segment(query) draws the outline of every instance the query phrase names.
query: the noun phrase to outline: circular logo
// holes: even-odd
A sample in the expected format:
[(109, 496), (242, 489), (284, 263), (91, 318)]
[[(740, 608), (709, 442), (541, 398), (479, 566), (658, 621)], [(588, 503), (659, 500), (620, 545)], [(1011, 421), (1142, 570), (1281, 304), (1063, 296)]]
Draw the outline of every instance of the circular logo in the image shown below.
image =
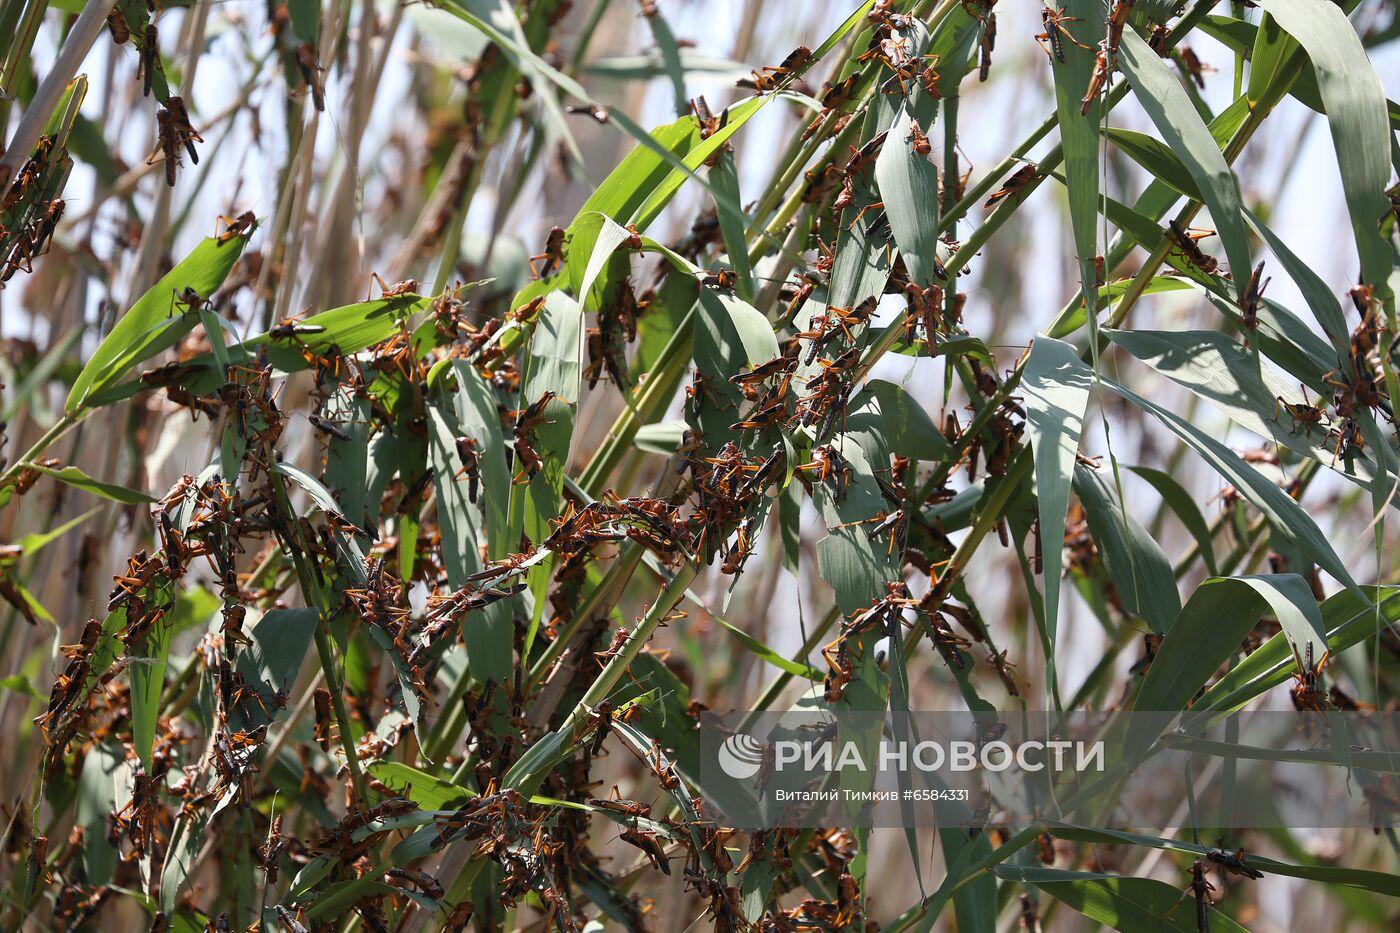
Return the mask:
[(751, 778), (758, 773), (762, 765), (764, 747), (762, 743), (745, 733), (736, 733), (726, 738), (716, 755), (722, 771), (730, 777), (741, 780)]

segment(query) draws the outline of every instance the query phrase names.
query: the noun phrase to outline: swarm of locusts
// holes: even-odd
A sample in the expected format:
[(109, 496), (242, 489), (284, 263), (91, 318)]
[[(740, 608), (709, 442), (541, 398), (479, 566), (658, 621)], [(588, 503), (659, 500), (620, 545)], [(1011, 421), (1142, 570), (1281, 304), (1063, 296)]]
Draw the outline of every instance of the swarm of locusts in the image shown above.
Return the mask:
[[(855, 368), (851, 329), (865, 323), (871, 309), (829, 309), (788, 340), (784, 354), (726, 380), (746, 400), (731, 427), (738, 437), (707, 453), (699, 426), (687, 429), (661, 496), (567, 496), (543, 540), (468, 574), (455, 589), (443, 568), (442, 530), (419, 525), (413, 576), (401, 576), (402, 516), (437, 508), (430, 472), (399, 474), (363, 518), (325, 508), (308, 515), (292, 506), (278, 446), (290, 416), (305, 415), (328, 458), (360, 439), (424, 432), (422, 400), (407, 402), (444, 363), (463, 364), (492, 391), (515, 485), (528, 482), (542, 467), (533, 439), (555, 395), (522, 398), (517, 365), (489, 335), (539, 312), (522, 307), (482, 322), (451, 291), (430, 302), (417, 330), (402, 319), (394, 336), (352, 355), (325, 341), (326, 327), (290, 319), (270, 329), (262, 352), (222, 369), (204, 353), (141, 372), (140, 385), (220, 424), (224, 442), (241, 452), (236, 471), (184, 477), (151, 508), (154, 544), (132, 555), (110, 591), (105, 623), (93, 618), (61, 653), (66, 662), (40, 716), (46, 781), (78, 780), (93, 746), (133, 736), (130, 669), (142, 659), (186, 578), (211, 580), (224, 606), (195, 649), (192, 677), (208, 685), (209, 734), (201, 735), (193, 708), (159, 717), (148, 766), (134, 762), (130, 796), (108, 814), (106, 843), (121, 853), (115, 884), (141, 885), (138, 866), (168, 864), (182, 822), (214, 827), (218, 812), (229, 806), (253, 820), (236, 838), (262, 840), (250, 854), (269, 887), (311, 866), (345, 880), (371, 871), (370, 854), (409, 824), (427, 827), (424, 858), (458, 845), (501, 866), (501, 904), (535, 894), (561, 929), (579, 929), (578, 885), (602, 885), (640, 928), (646, 907), (625, 895), (589, 845), (589, 822), (620, 823), (619, 837), (664, 874), (681, 873), (726, 930), (743, 927), (727, 832), (701, 819), (689, 798), (680, 816), (653, 815), (649, 804), (600, 795), (589, 768), (638, 710), (616, 693), (575, 727), (580, 749), (540, 787), (546, 797), (589, 804), (594, 816), (537, 804), (503, 783), (512, 765), (550, 730), (550, 720), (525, 715), (542, 697), (521, 681), (488, 681), (457, 699), (467, 712), (466, 744), (446, 761), (467, 774), (461, 805), (424, 812), (420, 804), (365, 772), (413, 738), (404, 692), (430, 710), (445, 701), (438, 675), (446, 654), (488, 607), (521, 593), (528, 570), (549, 556), (555, 581), (533, 657), (553, 652), (574, 631), (565, 659), (547, 673), (550, 690), (580, 691), (622, 650), (630, 631), (575, 617), (577, 582), (613, 563), (629, 541), (671, 568), (687, 560), (738, 575), (755, 544), (756, 514), (787, 466), (782, 446), (769, 450), (778, 427), (824, 424), (827, 441), (791, 468), (799, 482), (841, 500), (852, 477), (835, 435)], [(245, 662), (257, 649), (248, 629), (249, 607), (261, 613), (314, 593), (333, 622), (370, 633), (400, 675), (349, 696), (314, 687), (312, 741), (276, 736), (292, 683), (261, 680)], [(96, 915), (114, 888), (89, 888), (71, 866), (87, 842), (80, 826), (59, 846), (34, 831), (29, 858), (38, 890), (55, 884), (55, 915), (70, 925)], [(908, 518), (907, 461), (897, 457), (881, 487), (888, 503), (866, 532), (926, 569), (951, 552), (935, 528)], [(851, 842), (831, 833), (808, 841), (841, 880), (836, 899), (774, 913), (773, 923), (853, 922), (861, 909), (845, 866)], [(887, 599), (851, 620), (824, 653), (833, 663), (826, 696), (836, 700), (850, 675), (849, 642), (867, 629), (894, 625), (908, 590), (895, 587)], [(462, 484), (469, 502), (511, 493), (483, 483), (484, 440), (465, 434), (452, 437), (458, 472), (437, 481)], [(310, 412), (284, 411), (268, 347), (292, 350), (310, 375)], [(275, 770), (291, 762), (295, 797), (345, 815), (319, 830), (277, 811)], [(910, 287), (910, 340), (957, 332), (924, 305), (940, 298)], [(661, 745), (622, 746), (669, 792), (685, 786)], [(1017, 445), (1019, 413), (1009, 401), (985, 453), (993, 472)], [(969, 663), (940, 610), (943, 597), (932, 594), (919, 605), (933, 619), (935, 643), (959, 664)], [(444, 886), (426, 870), (399, 867), (384, 876), (405, 890), (440, 898)], [(385, 902), (403, 895), (379, 892), (350, 905), (369, 924), (383, 925)], [(311, 928), (293, 894), (275, 913), (290, 929)], [(753, 836), (745, 863), (787, 844), (784, 834)], [(686, 402), (696, 415), (709, 404), (705, 378), (695, 373)], [(419, 301), (407, 281), (384, 290), (383, 303)], [(443, 922), (450, 929), (465, 926), (473, 907), (465, 900)], [(637, 320), (617, 320), (622, 351)], [(726, 282), (696, 279), (687, 287), (723, 290)], [(425, 587), (427, 603), (415, 611), (408, 593)], [(948, 605), (949, 615), (970, 626), (967, 610)], [(991, 654), (999, 673), (1012, 685), (1004, 658)], [(645, 312), (643, 295), (617, 305)], [(227, 237), (247, 232), (237, 221), (226, 221)], [(215, 373), (208, 392), (186, 388)], [(344, 411), (368, 412), (367, 421), (351, 424)], [(528, 620), (515, 618), (517, 650)], [(219, 301), (185, 293), (180, 303)], [(193, 890), (179, 904), (199, 906)]]
[(54, 138), (46, 134), (41, 136), (32, 155), (24, 162), (12, 180), (0, 179), (5, 186), (0, 202), (0, 287), (11, 280), (18, 271), (32, 272), (34, 260), (46, 253), (51, 239), (65, 211), (65, 200), (57, 196), (73, 163), (65, 150), (56, 146)]
[[(672, 635), (705, 635), (722, 612), (690, 584), (729, 593), (781, 560), (796, 575), (806, 514), (824, 524), (816, 560), (835, 601), (792, 660), (720, 618), (746, 651), (780, 670), (763, 703), (797, 680), (814, 706), (883, 709), (920, 648), (972, 708), (994, 713), (980, 689), (1023, 707), (1040, 677), (1002, 625), (980, 611), (966, 572), (985, 538), (1013, 555), (1030, 590), (1068, 574), (1139, 655), (1122, 692), (1127, 706), (1169, 636), (1136, 628), (1147, 612), (1117, 585), (1121, 557), (1082, 489), (1117, 471), (1080, 452), (1064, 530), (1042, 526), (1031, 481), (1033, 406), (1022, 384), (1032, 350), (987, 344), (968, 327), (982, 300), (965, 276), (991, 234), (1041, 185), (1064, 174), (1053, 155), (1033, 163), (1028, 145), (978, 181), (941, 125), (964, 80), (988, 81), (998, 41), (995, 0), (866, 3), (822, 48), (799, 47), (738, 81), (728, 108), (678, 94), (684, 116), (626, 158), (568, 226), (555, 226), (520, 255), (520, 281), (493, 288), (483, 262), (445, 255), (434, 283), (419, 260), (453, 249), (491, 150), (518, 118), (522, 165), (567, 174), (570, 148), (529, 114), (612, 133), (622, 114), (591, 100), (538, 103), (541, 88), (581, 95), (552, 36), (569, 2), (504, 3), (520, 17), (507, 33), (469, 4), (447, 4), (491, 41), (461, 78), (456, 123), (431, 141), (453, 151), (403, 253), (409, 260), (354, 280), (362, 299), (330, 310), (275, 300), (300, 272), (285, 242), (306, 218), (227, 207), (190, 259), (171, 264), (82, 366), (58, 371), (72, 389), (58, 428), (0, 474), (0, 507), (27, 508), (61, 483), (116, 498), (139, 544), (114, 571), (91, 619), (60, 619), (52, 685), (33, 701), (38, 758), (29, 797), (0, 804), (12, 878), (0, 903), (0, 925), (85, 929), (132, 922), (162, 930), (321, 930), (670, 929), (661, 896), (725, 931), (912, 928), (947, 901), (961, 929), (980, 929), (966, 906), (997, 864), (1033, 842), (1041, 867), (1103, 878), (1114, 857), (1048, 831), (1016, 833), (988, 802), (942, 839), (950, 883), (897, 917), (872, 897), (866, 834), (831, 828), (741, 832), (725, 825), (700, 783), (696, 736), (717, 721)], [(1352, 287), (1334, 365), (1296, 397), (1271, 398), (1277, 436), (1310, 436), (1310, 466), (1268, 488), (1294, 506), (1322, 466), (1350, 473), (1394, 420), (1388, 387), (1396, 344), (1377, 282)], [(1213, 6), (1123, 1), (1044, 7), (1034, 64), (1083, 71), (1059, 118), (1090, 121), (1119, 98), (1122, 58), (1140, 43), (1199, 88), (1211, 70), (1182, 42)], [(155, 496), (96, 480), (45, 449), (93, 412), (133, 399), (144, 420), (158, 410), (209, 440), (210, 460)], [(161, 5), (119, 2), (105, 20), (117, 53), (131, 56), (156, 138), (143, 167), (164, 196), (211, 170), (213, 136), (162, 49)], [(60, 243), (79, 89), (0, 187), (0, 278), (7, 283)], [(1216, 235), (1162, 209), (1132, 229), (1170, 277), (1228, 297), (1229, 350), (1257, 359), (1282, 341), (1262, 262), (1225, 273), (1199, 242)], [(310, 120), (334, 109), (345, 48), (325, 39), (319, 5), (268, 3), (272, 58)], [(802, 100), (779, 185), (740, 206), (732, 134), (771, 99)], [(1187, 862), (1189, 881), (1153, 894), (1160, 924), (1190, 897), (1201, 931), (1228, 881), (1264, 878), (1260, 860), (1221, 841)], [(1374, 710), (1331, 680), (1331, 646), (1294, 643), (1267, 674), (1300, 712)], [(1230, 486), (1219, 497), (1246, 536), (1230, 573), (1249, 559), (1301, 575), (1318, 604), (1327, 598), (1317, 566), (1267, 542), (1267, 530)], [(943, 407), (935, 413), (871, 372), (885, 354), (944, 360)], [(0, 549), (0, 598), (37, 631), (46, 616), (15, 571), (33, 541)], [(651, 223), (691, 179), (715, 195), (665, 239)], [(1134, 288), (1109, 246), (1085, 260), (1085, 288)], [(1379, 834), (1400, 812), (1400, 792), (1389, 775), (1363, 786)], [(602, 409), (618, 419), (597, 450), (579, 450), (585, 418)], [(1002, 917), (1038, 931), (1044, 910), (1032, 887)], [(933, 227), (911, 231), (901, 181), (926, 195)], [(640, 2), (639, 14), (679, 56), (660, 3)], [(1269, 617), (1238, 648), (1249, 656), (1283, 627)], [(1257, 450), (1242, 460), (1278, 471), (1281, 454)], [(343, 3), (323, 15), (352, 40)], [(1107, 680), (1069, 706), (1103, 700)]]

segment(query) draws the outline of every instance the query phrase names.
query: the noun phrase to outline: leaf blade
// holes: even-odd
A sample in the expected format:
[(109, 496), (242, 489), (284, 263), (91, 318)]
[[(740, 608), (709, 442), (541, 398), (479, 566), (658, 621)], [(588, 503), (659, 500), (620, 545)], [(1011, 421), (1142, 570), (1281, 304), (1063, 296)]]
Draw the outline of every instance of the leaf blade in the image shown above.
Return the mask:
[(1242, 215), (1242, 201), (1237, 181), (1213, 137), (1183, 89), (1161, 60), (1133, 30), (1126, 29), (1119, 48), (1119, 61), (1138, 99), (1173, 151), (1177, 153), (1195, 181), (1209, 209), (1230, 262), (1237, 297), (1242, 295), (1251, 265), (1247, 234)]
[(1391, 141), (1386, 94), (1361, 42), (1345, 13), (1334, 4), (1296, 0), (1264, 0), (1263, 7), (1302, 47), (1313, 64), (1333, 139), (1364, 280), (1385, 295), (1392, 266), (1391, 250), (1379, 230), (1380, 221), (1390, 207), (1384, 191), (1391, 171), (1388, 163)]
[(147, 291), (117, 322), (76, 378), (65, 404), (65, 411), (71, 415), (87, 405), (90, 396), (113, 384), (133, 365), (175, 345), (198, 321), (197, 315), (186, 313), (175, 316), (178, 296), (189, 288), (206, 300), (225, 280), (249, 239), (249, 235), (238, 235), (222, 243), (216, 238), (205, 239), (184, 259)]
[[(1042, 539), (1054, 542), (1062, 540), (1074, 467), (1094, 375), (1070, 345), (1062, 341), (1043, 336), (1034, 340), (1021, 383), (1027, 415), (1027, 427), (1034, 464), (1037, 507)], [(1060, 560), (1054, 559), (1044, 577), (1047, 647), (1054, 648), (1059, 614)], [(1047, 658), (1052, 682), (1054, 668), (1053, 649)]]

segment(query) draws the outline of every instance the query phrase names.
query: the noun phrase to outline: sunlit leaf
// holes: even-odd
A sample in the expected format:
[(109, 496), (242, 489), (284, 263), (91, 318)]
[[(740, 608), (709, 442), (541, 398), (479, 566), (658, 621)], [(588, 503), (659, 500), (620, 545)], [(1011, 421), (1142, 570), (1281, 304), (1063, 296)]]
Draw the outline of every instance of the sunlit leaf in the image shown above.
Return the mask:
[(122, 316), (93, 354), (73, 384), (64, 408), (71, 414), (88, 404), (90, 397), (111, 386), (132, 366), (173, 346), (199, 322), (198, 315), (182, 298), (188, 288), (205, 301), (221, 285), (242, 253), (249, 237), (240, 234), (222, 242), (214, 238), (205, 239), (181, 262), (154, 285)]
[(57, 480), (64, 484), (113, 501), (134, 505), (155, 502), (155, 498), (145, 493), (119, 485), (96, 480), (77, 467), (71, 466), (57, 468), (39, 464), (31, 464), (26, 468)]

